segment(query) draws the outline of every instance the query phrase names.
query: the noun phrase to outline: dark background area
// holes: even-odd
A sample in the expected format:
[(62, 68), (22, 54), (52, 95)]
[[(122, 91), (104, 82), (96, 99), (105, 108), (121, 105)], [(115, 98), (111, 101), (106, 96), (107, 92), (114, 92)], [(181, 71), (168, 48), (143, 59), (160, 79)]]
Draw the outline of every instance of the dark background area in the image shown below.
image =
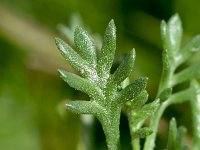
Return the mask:
[[(79, 144), (79, 150), (83, 150), (80, 136), (82, 128), (81, 122), (79, 116), (66, 111), (63, 106), (66, 100), (73, 100), (85, 97), (85, 95), (71, 88), (58, 77), (57, 68), (63, 68), (69, 71), (75, 72), (60, 55), (54, 43), (54, 37), (57, 36), (69, 41), (58, 30), (58, 24), (70, 25), (70, 18), (75, 14), (79, 15), (84, 25), (89, 29), (91, 33), (98, 33), (102, 38), (105, 29), (109, 21), (114, 18), (117, 28), (117, 46), (116, 59), (115, 63), (118, 64), (122, 57), (130, 50), (135, 47), (137, 55), (134, 71), (131, 77), (133, 79), (139, 76), (148, 76), (149, 80), (147, 89), (150, 95), (150, 100), (154, 99), (156, 93), (161, 71), (161, 59), (162, 45), (160, 37), (160, 23), (161, 19), (168, 20), (173, 14), (178, 13), (182, 20), (184, 30), (183, 39), (183, 44), (193, 36), (200, 33), (200, 1), (196, 0), (110, 0), (103, 1), (99, 0), (86, 0), (82, 1), (78, 0), (0, 0), (0, 149), (7, 150), (76, 150)], [(191, 134), (190, 114), (186, 103), (185, 104), (170, 107), (165, 113), (161, 123), (161, 128), (159, 132), (157, 149), (165, 148), (167, 135), (168, 121), (172, 116), (177, 117), (178, 124), (185, 125), (188, 129), (187, 142), (190, 143), (191, 139)], [(93, 132), (93, 140), (96, 146), (95, 149), (105, 149), (104, 136), (101, 127), (96, 120), (92, 128)], [(130, 137), (126, 117), (122, 115), (121, 124), (121, 133), (122, 149), (130, 150)], [(199, 59), (198, 55), (194, 60)]]

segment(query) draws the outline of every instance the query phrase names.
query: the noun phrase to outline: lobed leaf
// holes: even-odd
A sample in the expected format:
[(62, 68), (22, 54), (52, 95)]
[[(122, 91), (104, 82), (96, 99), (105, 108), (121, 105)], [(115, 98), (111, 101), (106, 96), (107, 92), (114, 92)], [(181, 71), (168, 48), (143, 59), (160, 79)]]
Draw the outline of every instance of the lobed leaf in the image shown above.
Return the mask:
[(96, 70), (91, 66), (83, 59), (82, 59), (78, 53), (74, 51), (71, 47), (62, 40), (58, 38), (55, 38), (55, 41), (58, 48), (65, 59), (71, 64), (73, 68), (80, 72), (84, 77), (87, 77), (92, 80), (90, 81), (94, 81), (94, 82), (98, 80), (98, 78)]
[(119, 92), (120, 95), (117, 101), (118, 101), (123, 104), (128, 101), (133, 99), (139, 95), (145, 88), (146, 87), (147, 79), (146, 77), (141, 77), (137, 79), (133, 82), (133, 83), (127, 86), (126, 88)]
[(84, 59), (90, 64), (95, 67), (96, 65), (96, 50), (92, 40), (91, 39), (87, 32), (80, 27), (79, 26), (75, 28), (74, 37), (75, 46), (76, 46), (79, 51), (79, 53), (83, 59)]
[(102, 77), (103, 77), (107, 79), (109, 77), (110, 71), (114, 58), (116, 47), (116, 28), (113, 20), (111, 20), (108, 25), (105, 32), (104, 36), (103, 43), (100, 53), (98, 56), (98, 67), (97, 65), (99, 76)]
[(175, 85), (183, 82), (189, 80), (193, 79), (198, 78), (200, 77), (200, 62), (197, 63), (192, 65), (180, 72), (174, 75), (172, 79), (172, 85)]
[(79, 76), (69, 72), (62, 70), (58, 70), (60, 74), (64, 81), (68, 83), (69, 85), (70, 86), (89, 95), (90, 97), (91, 98), (97, 100), (102, 100), (103, 96), (104, 97), (102, 92), (100, 88), (98, 87), (93, 83), (86, 79), (82, 78)]

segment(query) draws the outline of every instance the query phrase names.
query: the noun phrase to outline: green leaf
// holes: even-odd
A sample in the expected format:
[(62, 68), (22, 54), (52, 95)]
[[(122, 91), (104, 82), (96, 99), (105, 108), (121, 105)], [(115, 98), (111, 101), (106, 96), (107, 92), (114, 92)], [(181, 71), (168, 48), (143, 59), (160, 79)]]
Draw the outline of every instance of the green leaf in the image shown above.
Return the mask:
[(169, 97), (172, 93), (172, 88), (167, 88), (162, 92), (161, 93), (159, 97), (160, 101), (162, 102), (168, 99)]
[(74, 38), (75, 46), (77, 47), (82, 58), (86, 60), (88, 62), (94, 67), (96, 66), (96, 50), (92, 41), (87, 32), (80, 27), (78, 27), (80, 26), (76, 27), (74, 34)]
[(94, 80), (94, 82), (98, 80), (98, 77), (96, 72), (94, 68), (88, 64), (85, 60), (81, 58), (79, 54), (76, 52), (67, 44), (62, 40), (58, 38), (55, 38), (55, 41), (58, 48), (63, 56), (72, 66), (74, 68), (80, 72), (84, 77), (89, 77), (93, 82)]
[(120, 85), (123, 90), (127, 85), (131, 84), (130, 83), (130, 80), (128, 76), (121, 84), (122, 85)]
[(175, 15), (171, 17), (168, 23), (168, 28), (169, 43), (172, 51), (177, 52), (180, 48), (181, 41), (182, 35), (182, 24), (180, 18), (178, 14), (175, 14)]
[(186, 131), (185, 127), (182, 127), (182, 126), (177, 129), (176, 121), (175, 118), (172, 118), (170, 122), (169, 132), (168, 141), (168, 146), (167, 144), (168, 150), (184, 150), (185, 146), (184, 143), (184, 139), (186, 132)]
[(60, 24), (58, 26), (58, 30), (65, 36), (70, 43), (73, 43), (73, 37), (74, 33), (73, 33), (72, 29), (71, 29), (68, 27), (64, 25)]
[(103, 43), (100, 53), (98, 56), (98, 72), (100, 77), (104, 77), (106, 80), (109, 77), (110, 71), (114, 58), (116, 47), (116, 28), (113, 20), (111, 20), (108, 25), (105, 32), (104, 36)]
[(200, 51), (200, 35), (198, 35), (196, 36), (182, 48), (179, 54), (180, 55), (177, 55), (175, 59), (177, 64), (177, 66), (183, 63), (193, 56), (194, 54)]
[(127, 105), (130, 110), (128, 111), (134, 111), (132, 110), (136, 111), (134, 110), (140, 110), (143, 104), (144, 106), (145, 103), (148, 99), (148, 94), (146, 90), (145, 90), (141, 92), (137, 97), (130, 101), (126, 102), (126, 107)]
[(168, 22), (168, 24), (166, 24), (163, 20), (161, 23), (161, 36), (163, 41), (164, 49), (167, 49), (169, 51), (170, 55), (170, 56), (174, 56), (172, 55), (177, 53), (176, 52), (180, 49), (181, 40), (182, 36), (182, 25), (179, 17), (176, 13), (176, 15), (172, 16)]
[(162, 48), (167, 49), (168, 49), (168, 27), (167, 23), (163, 20), (162, 19), (160, 27), (161, 33), (161, 37), (163, 44), (164, 47)]
[(169, 79), (173, 65), (172, 67), (172, 61), (168, 55), (168, 50), (166, 49), (164, 49), (162, 55), (162, 62), (163, 60), (162, 64), (163, 62), (162, 74), (159, 86), (158, 95), (160, 95), (162, 91), (166, 88), (170, 88), (172, 86), (170, 85), (169, 84)]
[(102, 111), (102, 109), (100, 105), (94, 101), (89, 101), (77, 100), (75, 101), (68, 101), (65, 105), (67, 109), (75, 113), (82, 114), (96, 114), (100, 111)]
[(172, 80), (172, 85), (175, 85), (183, 82), (189, 80), (193, 79), (198, 78), (200, 77), (200, 62), (197, 63), (192, 65), (180, 72), (175, 75), (174, 76)]
[(191, 87), (195, 87), (193, 88), (197, 89), (197, 94), (192, 98), (190, 102), (192, 115), (192, 121), (193, 140), (192, 149), (194, 150), (198, 150), (200, 146), (200, 127), (199, 129), (200, 121), (200, 106), (199, 108), (200, 104), (200, 87), (199, 83), (195, 80), (194, 79), (191, 83)]
[(158, 99), (154, 100), (153, 102), (146, 104), (133, 116), (135, 124), (136, 123), (143, 122), (146, 118), (150, 116), (157, 110), (160, 105), (160, 100)]
[(177, 136), (176, 139), (175, 150), (183, 150), (185, 146), (184, 143), (184, 139), (187, 131), (185, 127), (182, 126), (178, 128)]
[(116, 86), (118, 85), (128, 77), (129, 77), (130, 74), (133, 69), (135, 58), (135, 50), (133, 49), (124, 60), (117, 69), (114, 73), (111, 78), (111, 81), (109, 81), (113, 84), (112, 85)]
[(186, 101), (191, 100), (191, 98), (195, 96), (197, 94), (198, 90), (192, 87), (191, 87), (187, 89), (179, 92), (175, 94), (172, 94), (166, 102), (169, 104), (167, 105), (182, 103)]
[(64, 81), (68, 83), (69, 85), (70, 86), (76, 89), (77, 90), (84, 92), (90, 96), (90, 98), (101, 101), (103, 97), (104, 97), (102, 92), (100, 88), (98, 87), (93, 83), (86, 79), (82, 78), (79, 76), (69, 72), (62, 70), (58, 70), (60, 74)]
[(174, 145), (175, 147), (175, 143), (177, 134), (177, 127), (175, 118), (172, 118), (170, 122), (169, 130), (168, 141), (168, 147), (167, 145), (168, 149), (169, 150), (174, 150), (175, 149)]
[(141, 77), (137, 79), (133, 82), (133, 83), (127, 86), (126, 88), (119, 92), (120, 95), (117, 101), (118, 101), (123, 104), (128, 101), (133, 99), (139, 95), (145, 88), (146, 87), (147, 79), (146, 77)]
[(152, 130), (147, 127), (144, 127), (137, 130), (137, 131), (132, 134), (134, 135), (133, 138), (145, 138), (145, 137), (150, 135), (151, 133), (152, 135)]

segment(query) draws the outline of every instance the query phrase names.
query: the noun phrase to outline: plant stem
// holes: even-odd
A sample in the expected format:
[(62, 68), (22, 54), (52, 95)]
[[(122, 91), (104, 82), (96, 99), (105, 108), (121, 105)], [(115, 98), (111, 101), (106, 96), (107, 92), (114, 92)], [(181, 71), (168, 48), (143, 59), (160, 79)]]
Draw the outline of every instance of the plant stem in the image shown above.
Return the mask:
[[(99, 119), (102, 124), (103, 129), (105, 134), (107, 146), (108, 148), (108, 150), (120, 150), (120, 139), (119, 141), (120, 137), (119, 127), (120, 119), (120, 112), (121, 112), (120, 108), (115, 108), (115, 110), (111, 112), (108, 112), (108, 114), (106, 114), (106, 117), (100, 118)], [(107, 125), (104, 125), (105, 124)]]
[[(199, 144), (200, 138), (200, 126), (199, 128), (200, 122), (200, 96), (198, 92), (197, 95), (193, 98), (192, 99), (190, 102), (192, 114), (193, 128), (193, 147), (192, 145), (193, 150), (198, 150), (200, 146), (200, 142)], [(199, 88), (199, 86), (196, 82), (192, 82), (192, 86), (196, 87), (194, 88)]]
[(133, 119), (133, 117), (132, 117), (130, 112), (128, 113), (127, 114), (129, 125), (131, 137), (131, 141), (132, 149), (135, 150), (140, 150), (140, 139), (139, 138), (135, 138), (134, 134), (136, 130), (137, 129), (133, 129), (134, 126), (132, 125)]
[(155, 141), (156, 135), (157, 132), (160, 119), (165, 109), (168, 107), (169, 103), (166, 101), (162, 103), (158, 110), (157, 110), (152, 118), (150, 125), (150, 129), (151, 128), (153, 132), (150, 136), (149, 135), (146, 139), (145, 143), (144, 150), (153, 150), (155, 145)]
[(132, 149), (135, 150), (140, 150), (140, 139), (138, 138), (133, 139), (133, 137), (131, 142), (132, 146)]
[[(170, 88), (171, 88), (171, 82), (176, 66), (173, 57), (169, 57), (168, 52), (167, 50), (164, 50), (162, 55), (163, 65), (162, 73), (158, 90), (156, 98), (157, 97), (158, 99), (160, 95), (165, 89)], [(151, 120), (150, 127), (152, 129), (153, 133), (149, 136), (146, 139), (145, 143), (144, 150), (153, 150), (153, 149), (155, 145), (156, 134), (158, 129), (159, 122), (162, 115), (166, 108), (167, 108), (169, 104), (168, 100), (170, 99), (165, 100), (167, 101), (162, 102), (160, 106), (153, 116)]]

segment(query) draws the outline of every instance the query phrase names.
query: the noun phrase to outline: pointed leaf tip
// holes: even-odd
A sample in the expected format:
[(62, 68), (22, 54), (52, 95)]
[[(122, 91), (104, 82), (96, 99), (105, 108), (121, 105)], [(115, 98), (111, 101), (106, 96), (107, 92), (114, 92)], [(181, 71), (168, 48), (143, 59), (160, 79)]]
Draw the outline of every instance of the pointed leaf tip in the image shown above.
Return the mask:
[(67, 72), (63, 70), (59, 69), (56, 71), (58, 71), (62, 79), (63, 78), (67, 75), (65, 75)]
[(61, 41), (60, 42), (61, 39), (57, 37), (54, 38), (54, 39), (57, 46), (58, 48), (58, 44), (59, 45)]
[(135, 61), (136, 54), (135, 49), (135, 48), (133, 48), (130, 52), (130, 54)]
[(109, 23), (110, 24), (108, 25), (115, 26), (115, 24), (114, 19), (111, 19)]
[(63, 56), (65, 54), (67, 49), (71, 47), (67, 46), (69, 45), (67, 44), (61, 39), (57, 37), (55, 37), (55, 42), (57, 47), (60, 51), (62, 54)]
[(180, 20), (180, 17), (178, 13), (176, 13), (170, 18), (176, 20)]
[(170, 24), (168, 25), (176, 25), (181, 27), (181, 20), (178, 14), (177, 13), (175, 14), (170, 18), (168, 23)]
[(162, 19), (160, 27), (161, 31), (161, 37), (164, 42), (166, 39), (167, 29), (167, 25), (165, 21), (163, 20)]
[(109, 23), (106, 30), (107, 34), (109, 33), (110, 34), (114, 37), (116, 38), (116, 28), (113, 18)]

